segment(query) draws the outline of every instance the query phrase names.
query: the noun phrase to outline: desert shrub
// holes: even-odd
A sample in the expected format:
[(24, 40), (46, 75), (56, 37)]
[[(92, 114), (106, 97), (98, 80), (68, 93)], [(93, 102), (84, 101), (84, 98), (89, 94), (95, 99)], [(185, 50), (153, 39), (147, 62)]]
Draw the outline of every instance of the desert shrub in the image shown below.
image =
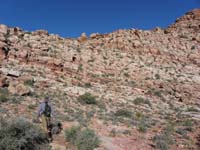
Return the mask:
[(0, 93), (0, 103), (7, 102), (8, 100), (7, 96), (6, 96), (2, 94), (2, 96)]
[(9, 94), (7, 88), (0, 88), (0, 103), (7, 102), (8, 100)]
[(76, 142), (76, 140), (81, 130), (80, 126), (74, 126), (70, 128), (65, 130), (65, 136), (66, 140), (70, 142), (71, 144), (75, 144)]
[(132, 112), (129, 111), (125, 109), (120, 109), (115, 112), (115, 116), (121, 117), (119, 116), (123, 117), (130, 118), (132, 117)]
[(152, 107), (152, 106), (149, 100), (147, 99), (145, 99), (141, 97), (139, 97), (135, 98), (135, 100), (133, 102), (135, 105), (146, 104), (151, 107)]
[(28, 86), (32, 86), (30, 87), (34, 86), (34, 80), (33, 79), (29, 79), (29, 80), (24, 81), (24, 84)]
[(137, 97), (134, 101), (135, 106), (136, 105), (140, 105), (138, 104), (144, 103), (144, 99), (141, 97)]
[(91, 83), (85, 83), (84, 87), (87, 88), (91, 88), (92, 87)]
[(176, 128), (176, 133), (181, 134), (179, 135), (186, 136), (187, 134), (187, 130), (186, 130), (183, 128), (178, 128), (177, 130)]
[(153, 124), (154, 123), (153, 120), (152, 120), (147, 116), (146, 116), (141, 112), (136, 112), (134, 116), (134, 120), (132, 121), (133, 125), (137, 126), (139, 132), (141, 132), (145, 133), (146, 132), (148, 128), (150, 128)]
[(6, 120), (1, 118), (0, 121), (0, 149), (3, 150), (38, 150), (42, 149), (43, 150), (48, 149), (47, 144), (46, 146), (47, 140), (47, 139), (44, 133), (40, 129), (29, 122), (23, 118), (13, 118)]
[(188, 119), (183, 122), (183, 126), (190, 127), (194, 126), (193, 125), (193, 124), (192, 120)]
[(97, 104), (96, 97), (89, 93), (84, 93), (86, 94), (81, 95), (78, 97), (78, 101), (83, 104), (90, 104), (88, 105), (93, 104)]
[(97, 147), (98, 147), (99, 143), (99, 140), (94, 131), (88, 128), (84, 129), (86, 130), (83, 130), (77, 138), (76, 145), (78, 149), (79, 150), (92, 150)]
[(97, 147), (98, 147), (100, 141), (99, 140), (94, 131), (88, 128), (87, 128), (83, 130), (78, 126), (74, 126), (74, 127), (69, 128), (71, 129), (66, 129), (65, 132), (65, 137), (68, 142), (69, 140), (69, 142), (77, 147), (77, 150), (92, 150)]
[(188, 107), (187, 110), (189, 112), (198, 112), (199, 110), (197, 108), (193, 107)]
[(155, 74), (155, 78), (158, 79), (160, 79), (160, 75), (159, 74)]
[(131, 81), (127, 84), (131, 87), (135, 87), (137, 84), (135, 81)]
[(144, 133), (146, 132), (148, 127), (147, 126), (145, 121), (143, 120), (141, 120), (138, 125), (138, 131)]
[(153, 140), (155, 144), (156, 149), (161, 150), (168, 150), (170, 145), (173, 144), (173, 138), (172, 136), (174, 131), (174, 127), (173, 123), (169, 123), (161, 134), (159, 135), (154, 136)]
[(30, 104), (29, 103), (28, 108), (34, 110), (37, 106), (34, 104)]
[(154, 140), (155, 146), (156, 149), (159, 150), (168, 150), (169, 149), (169, 145), (164, 135), (156, 135), (153, 140)]
[(154, 91), (154, 95), (160, 97), (162, 97), (162, 91), (158, 90), (159, 91)]

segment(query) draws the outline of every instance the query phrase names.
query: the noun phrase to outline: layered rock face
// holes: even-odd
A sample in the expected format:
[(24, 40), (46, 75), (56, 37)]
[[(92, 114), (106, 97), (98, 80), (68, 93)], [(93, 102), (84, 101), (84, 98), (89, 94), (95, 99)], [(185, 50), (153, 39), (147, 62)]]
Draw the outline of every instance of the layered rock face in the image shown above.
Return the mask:
[[(161, 111), (165, 114), (173, 114), (178, 109), (184, 111), (190, 106), (198, 109), (200, 105), (200, 8), (187, 13), (166, 29), (154, 28), (156, 29), (146, 31), (133, 29), (123, 30), (119, 30), (106, 34), (102, 34), (94, 33), (88, 36), (84, 33), (77, 39), (63, 38), (57, 35), (49, 34), (47, 31), (41, 30), (30, 32), (25, 31), (17, 27), (11, 29), (5, 25), (0, 25), (0, 57), (1, 87), (7, 85), (10, 92), (14, 94), (27, 95), (31, 91), (37, 93), (54, 93), (66, 95), (68, 99), (72, 99), (71, 106), (75, 108), (77, 103), (74, 99), (85, 92), (89, 92), (95, 95), (106, 104), (106, 108), (110, 111), (116, 111), (120, 105), (127, 106), (127, 109), (134, 110), (141, 110), (155, 118), (159, 118), (157, 113)], [(139, 96), (150, 100), (152, 107), (150, 108), (146, 105), (138, 107), (132, 105), (132, 101)], [(34, 87), (28, 88), (22, 84), (29, 79), (34, 80)], [(91, 86), (88, 88), (84, 87), (89, 83)], [(17, 85), (12, 83), (18, 83)]]
[[(123, 85), (129, 88), (133, 88), (128, 85), (131, 81), (136, 82), (139, 88), (146, 92), (149, 87), (156, 88), (162, 84), (162, 88), (166, 89), (178, 95), (182, 95), (181, 99), (187, 103), (196, 101), (200, 95), (198, 87), (200, 83), (199, 75), (200, 57), (200, 32), (200, 27), (199, 23), (200, 17), (198, 8), (188, 13), (175, 21), (177, 22), (166, 29), (155, 28), (154, 30), (146, 31), (132, 29), (128, 30), (120, 30), (110, 33), (102, 35), (98, 34), (92, 34), (89, 39), (84, 32), (79, 39), (67, 39), (54, 35), (50, 34), (46, 31), (40, 30), (32, 32), (26, 32), (19, 28), (9, 28), (4, 25), (0, 25), (0, 56), (2, 69), (21, 71), (23, 75), (28, 74), (23, 70), (34, 68), (36, 72), (41, 70), (37, 68), (43, 68), (46, 75), (45, 79), (52, 78), (56, 79), (59, 75), (63, 74), (70, 85), (88, 82), (94, 83), (100, 86), (110, 84), (109, 88), (113, 88), (117, 86)], [(126, 90), (123, 90), (124, 94), (127, 95)], [(74, 84), (69, 80), (74, 79)], [(188, 92), (184, 93), (185, 89)]]

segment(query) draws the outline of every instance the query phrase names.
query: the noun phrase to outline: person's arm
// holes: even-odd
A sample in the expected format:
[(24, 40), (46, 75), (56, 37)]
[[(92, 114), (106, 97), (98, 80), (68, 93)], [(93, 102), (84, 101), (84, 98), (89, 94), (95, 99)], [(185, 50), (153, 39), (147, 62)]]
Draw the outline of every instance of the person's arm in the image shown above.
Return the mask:
[(41, 103), (38, 108), (37, 117), (39, 118), (40, 117), (43, 110), (43, 108), (42, 103)]

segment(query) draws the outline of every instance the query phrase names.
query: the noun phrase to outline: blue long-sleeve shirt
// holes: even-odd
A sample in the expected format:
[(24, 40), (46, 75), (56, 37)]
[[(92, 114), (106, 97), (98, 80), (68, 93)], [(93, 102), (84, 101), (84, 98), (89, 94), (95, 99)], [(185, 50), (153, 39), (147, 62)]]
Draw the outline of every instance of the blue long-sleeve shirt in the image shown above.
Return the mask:
[[(45, 107), (46, 103), (45, 102), (41, 102), (43, 103), (40, 103), (38, 110), (38, 117), (40, 117), (43, 113), (45, 111)], [(54, 116), (53, 110), (51, 105), (48, 103), (49, 107), (50, 105), (51, 111), (51, 115)]]

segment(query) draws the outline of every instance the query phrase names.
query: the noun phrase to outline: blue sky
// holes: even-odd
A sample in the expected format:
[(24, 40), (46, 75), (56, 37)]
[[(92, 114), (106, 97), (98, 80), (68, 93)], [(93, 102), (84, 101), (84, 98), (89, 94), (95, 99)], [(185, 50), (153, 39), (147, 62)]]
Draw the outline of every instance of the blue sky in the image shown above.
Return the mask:
[(186, 12), (191, 10), (195, 8), (200, 8), (200, 0), (3, 0), (0, 5), (0, 24), (5, 24), (12, 27), (17, 26), (25, 30), (31, 31), (39, 29), (44, 29), (49, 31), (49, 33), (59, 34), (60, 36), (67, 37), (78, 37), (83, 31), (88, 35), (95, 32), (103, 33), (107, 33), (119, 29), (128, 29), (132, 28), (143, 29), (151, 29), (158, 26), (163, 28), (166, 27), (175, 21), (176, 18), (182, 16)]

